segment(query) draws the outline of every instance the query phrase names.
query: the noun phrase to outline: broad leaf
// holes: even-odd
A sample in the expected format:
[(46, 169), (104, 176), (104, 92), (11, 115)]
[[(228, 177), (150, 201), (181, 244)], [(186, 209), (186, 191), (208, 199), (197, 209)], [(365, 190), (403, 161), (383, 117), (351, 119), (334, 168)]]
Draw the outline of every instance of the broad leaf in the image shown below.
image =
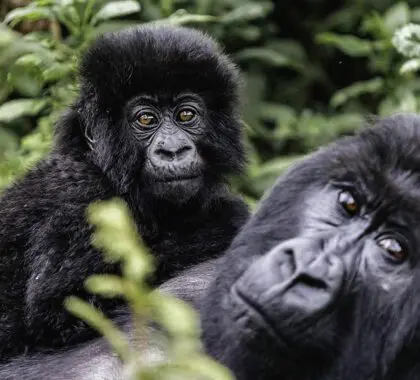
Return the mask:
[(202, 15), (190, 14), (182, 10), (180, 10), (171, 15), (170, 17), (152, 22), (152, 23), (157, 25), (162, 24), (178, 25), (197, 24), (213, 22), (217, 21), (217, 17), (206, 15)]
[(33, 21), (45, 19), (53, 19), (54, 16), (50, 9), (46, 7), (36, 7), (29, 5), (30, 6), (15, 9), (9, 12), (4, 19), (4, 23), (9, 24), (13, 26), (23, 20), (28, 20)]
[(316, 41), (320, 44), (329, 45), (335, 47), (350, 56), (355, 57), (368, 56), (373, 50), (373, 46), (371, 41), (366, 40), (350, 35), (340, 35), (332, 33), (321, 33), (316, 36)]
[(379, 91), (383, 88), (384, 84), (384, 78), (377, 77), (370, 80), (360, 82), (356, 82), (353, 84), (336, 92), (331, 99), (330, 103), (333, 107), (337, 107), (343, 104), (352, 98), (355, 98), (363, 94), (368, 93), (375, 93)]
[(419, 70), (420, 68), (420, 58), (414, 58), (407, 61), (402, 65), (400, 69), (400, 73), (403, 74), (415, 72)]
[(98, 13), (92, 18), (91, 23), (92, 25), (96, 25), (97, 23), (101, 21), (124, 16), (135, 13), (139, 12), (141, 9), (140, 5), (137, 1), (129, 0), (123, 1), (116, 1), (108, 3), (100, 9)]
[(17, 100), (12, 100), (1, 105), (0, 108), (0, 122), (7, 123), (24, 116), (34, 116), (38, 114), (47, 104), (46, 100), (23, 99)]
[(235, 55), (236, 60), (241, 61), (250, 61), (252, 60), (259, 61), (267, 65), (277, 67), (288, 67), (296, 70), (301, 67), (285, 55), (274, 50), (258, 47), (253, 48), (247, 48), (242, 50)]
[(220, 21), (225, 24), (242, 23), (248, 22), (253, 20), (265, 17), (273, 8), (273, 4), (269, 2), (255, 2), (251, 3), (247, 3), (241, 6), (235, 8), (220, 18)]
[(390, 32), (394, 32), (397, 28), (409, 23), (410, 19), (410, 10), (408, 6), (405, 2), (399, 2), (388, 9), (385, 13), (383, 17), (384, 22), (386, 26)]

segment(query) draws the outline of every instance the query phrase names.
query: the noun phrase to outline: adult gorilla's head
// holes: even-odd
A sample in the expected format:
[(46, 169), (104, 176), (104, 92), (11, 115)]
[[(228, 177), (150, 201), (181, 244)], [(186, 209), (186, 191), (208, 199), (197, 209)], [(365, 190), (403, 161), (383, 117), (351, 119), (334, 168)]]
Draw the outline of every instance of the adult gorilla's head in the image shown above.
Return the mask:
[(214, 194), (219, 185), (224, 183), (226, 175), (240, 171), (244, 163), (244, 151), (242, 143), (242, 128), (238, 114), (239, 71), (213, 39), (197, 30), (179, 27), (142, 25), (138, 27), (104, 35), (91, 46), (82, 58), (80, 74), (81, 94), (73, 110), (64, 122), (58, 132), (59, 136), (57, 146), (59, 150), (78, 149), (82, 155), (87, 154), (107, 176), (119, 193), (124, 193), (141, 190), (142, 199), (159, 198), (181, 203), (204, 192), (208, 195)]
[(398, 115), (377, 122), (373, 128), (364, 129), (354, 136), (345, 138), (313, 154), (290, 169), (277, 183), (258, 211), (234, 241), (219, 276), (214, 280), (203, 306), (203, 327), (205, 344), (209, 352), (231, 368), (240, 380), (262, 379), (321, 380), (332, 379), (420, 379), (420, 116)]

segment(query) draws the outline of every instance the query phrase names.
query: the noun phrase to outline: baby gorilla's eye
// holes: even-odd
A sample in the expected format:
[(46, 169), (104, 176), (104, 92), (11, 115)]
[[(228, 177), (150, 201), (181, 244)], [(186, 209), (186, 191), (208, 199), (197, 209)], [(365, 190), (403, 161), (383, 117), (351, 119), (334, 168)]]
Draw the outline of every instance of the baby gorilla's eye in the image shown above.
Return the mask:
[(148, 112), (143, 112), (139, 115), (138, 119), (138, 123), (139, 121), (140, 125), (145, 127), (153, 125), (156, 123), (156, 118), (152, 113)]
[(356, 215), (359, 211), (360, 209), (359, 205), (355, 199), (349, 191), (344, 191), (340, 192), (338, 197), (338, 201), (348, 214), (352, 216)]
[(408, 254), (406, 249), (395, 239), (393, 238), (388, 237), (378, 240), (377, 244), (387, 252), (394, 260), (399, 262), (403, 261), (407, 258)]
[(177, 115), (177, 120), (184, 123), (185, 122), (189, 122), (193, 120), (196, 116), (196, 114), (194, 110), (190, 109), (183, 109), (179, 111)]

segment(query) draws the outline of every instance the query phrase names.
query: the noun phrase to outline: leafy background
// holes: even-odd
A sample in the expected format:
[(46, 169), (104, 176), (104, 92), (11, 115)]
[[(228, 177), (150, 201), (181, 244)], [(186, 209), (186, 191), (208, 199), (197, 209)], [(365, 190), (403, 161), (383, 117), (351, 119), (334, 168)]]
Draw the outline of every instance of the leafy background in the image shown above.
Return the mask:
[[(54, 124), (63, 110), (77, 95), (77, 68), (80, 55), (93, 39), (102, 33), (141, 23), (156, 22), (191, 26), (205, 30), (218, 39), (242, 69), (245, 81), (243, 117), (249, 154), (249, 164), (245, 175), (233, 180), (233, 185), (253, 206), (281, 172), (295, 160), (320, 146), (361, 126), (365, 118), (373, 114), (383, 116), (398, 112), (418, 112), (420, 107), (420, 82), (417, 72), (420, 68), (420, 8), (417, 0), (398, 2), (391, 0), (285, 0), (278, 1), (239, 0), (0, 0), (0, 86), (0, 190), (49, 152)], [(98, 311), (78, 298), (69, 297), (64, 307), (91, 325), (107, 338), (116, 353), (123, 361), (130, 379), (164, 380), (197, 379), (232, 380), (232, 374), (201, 352), (197, 317), (191, 308), (179, 301), (149, 289), (143, 279), (154, 269), (153, 259), (137, 235), (128, 210), (119, 200), (91, 206), (88, 214), (90, 222), (97, 227), (94, 241), (108, 260), (121, 261), (124, 276), (92, 276), (85, 284), (89, 291), (108, 297), (122, 296), (126, 299), (135, 318), (136, 334), (145, 345), (133, 349), (124, 334)], [(165, 353), (170, 362), (151, 363), (146, 347), (152, 334), (148, 328), (150, 321), (158, 323), (168, 335), (152, 338), (164, 341)]]
[(110, 1), (102, 0), (1, 0), (0, 17), (4, 21), (0, 26), (0, 186), (4, 186), (49, 151), (53, 123), (77, 93), (77, 64), (80, 54), (94, 37), (106, 31), (115, 30), (139, 23), (162, 22), (193, 26), (207, 31), (219, 40), (243, 70), (245, 82), (243, 115), (250, 155), (250, 162), (245, 176), (235, 179), (234, 185), (252, 204), (285, 168), (298, 157), (360, 126), (364, 118), (371, 114), (387, 115), (397, 111), (418, 111), (420, 82), (413, 73), (420, 64), (415, 59), (400, 70), (405, 59), (394, 46), (393, 37), (398, 28), (411, 22), (420, 22), (420, 10), (416, 0), (397, 3), (391, 0), (308, 0), (292, 1), (228, 0), (137, 0)]

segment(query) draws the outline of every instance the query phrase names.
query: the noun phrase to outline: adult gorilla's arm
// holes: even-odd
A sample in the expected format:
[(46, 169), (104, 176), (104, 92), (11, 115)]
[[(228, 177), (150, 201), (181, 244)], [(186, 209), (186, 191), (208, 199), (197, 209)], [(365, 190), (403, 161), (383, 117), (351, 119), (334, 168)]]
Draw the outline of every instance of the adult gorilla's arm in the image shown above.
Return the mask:
[[(42, 354), (19, 357), (5, 364), (0, 364), (0, 379), (7, 380), (124, 380), (121, 363), (116, 355), (112, 353), (108, 344), (105, 339), (99, 338), (71, 349), (65, 349), (49, 354)], [(172, 295), (187, 302), (196, 307), (211, 280), (215, 277), (218, 265), (222, 259), (215, 259), (191, 268), (164, 283), (158, 290)], [(123, 312), (117, 322), (130, 335), (130, 314)]]

